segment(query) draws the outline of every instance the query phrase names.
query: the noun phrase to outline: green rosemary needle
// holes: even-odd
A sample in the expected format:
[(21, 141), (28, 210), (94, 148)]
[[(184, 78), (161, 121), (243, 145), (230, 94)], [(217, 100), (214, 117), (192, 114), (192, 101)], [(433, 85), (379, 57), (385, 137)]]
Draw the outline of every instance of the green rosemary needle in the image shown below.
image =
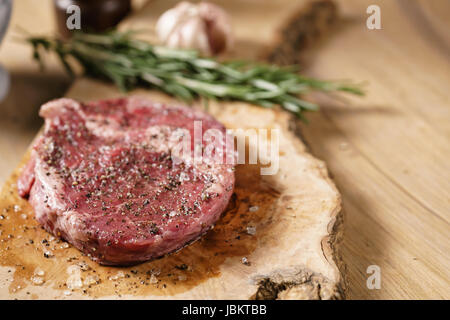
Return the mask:
[(75, 33), (70, 40), (42, 37), (30, 37), (26, 40), (33, 46), (35, 59), (41, 63), (41, 51), (54, 51), (59, 57), (62, 63), (69, 73), (73, 74), (72, 67), (67, 58), (72, 57), (82, 65), (86, 74), (93, 77), (112, 80), (121, 90), (127, 91), (138, 86), (147, 86), (154, 87), (188, 102), (198, 97), (209, 99), (236, 100), (248, 102), (268, 108), (278, 105), (304, 119), (302, 113), (306, 111), (317, 110), (317, 105), (301, 99), (301, 95), (311, 91), (342, 91), (362, 95), (362, 91), (356, 86), (336, 82), (313, 79), (302, 76), (292, 67), (282, 67), (266, 64), (234, 61), (221, 63), (211, 58), (200, 57), (196, 51), (175, 49), (157, 46), (133, 38), (133, 32), (123, 32), (113, 31), (100, 34)]

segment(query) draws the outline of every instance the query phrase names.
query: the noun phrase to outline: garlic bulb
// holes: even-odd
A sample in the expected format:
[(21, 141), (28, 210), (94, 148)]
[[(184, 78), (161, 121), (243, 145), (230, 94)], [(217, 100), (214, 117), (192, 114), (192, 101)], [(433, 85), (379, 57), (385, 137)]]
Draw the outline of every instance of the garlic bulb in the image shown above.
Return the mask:
[(227, 13), (217, 5), (205, 2), (194, 4), (187, 2), (181, 2), (173, 8), (161, 15), (156, 25), (156, 31), (159, 38), (166, 46), (173, 48), (195, 49), (199, 51), (204, 55), (208, 55), (217, 54), (229, 49), (232, 44), (232, 40), (231, 27)]

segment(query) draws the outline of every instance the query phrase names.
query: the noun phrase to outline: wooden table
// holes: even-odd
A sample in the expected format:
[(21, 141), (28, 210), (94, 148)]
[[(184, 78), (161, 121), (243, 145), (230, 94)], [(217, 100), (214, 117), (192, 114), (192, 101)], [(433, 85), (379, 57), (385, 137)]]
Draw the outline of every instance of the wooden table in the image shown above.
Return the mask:
[[(348, 270), (349, 289), (348, 296), (353, 299), (450, 298), (449, 251), (450, 169), (448, 163), (450, 152), (450, 105), (448, 96), (450, 79), (450, 39), (448, 34), (450, 5), (447, 1), (425, 1), (419, 0), (379, 1), (339, 0), (343, 19), (329, 40), (321, 44), (305, 73), (319, 77), (335, 79), (353, 79), (367, 82), (365, 98), (315, 96), (322, 106), (321, 112), (308, 115), (311, 124), (303, 126), (303, 135), (313, 154), (326, 161), (342, 195), (346, 215), (343, 254)], [(0, 50), (0, 62), (11, 71), (13, 84), (9, 97), (0, 106), (3, 115), (0, 120), (0, 182), (4, 181), (16, 166), (41, 123), (35, 115), (41, 102), (63, 95), (70, 82), (53, 60), (49, 61), (47, 71), (42, 73), (30, 60), (30, 49), (14, 41), (12, 34), (18, 25), (27, 30), (47, 33), (53, 31), (51, 1), (22, 0), (16, 1), (10, 30)], [(371, 3), (381, 6), (382, 30), (367, 30), (366, 25), (366, 9)], [(366, 285), (367, 269), (372, 264), (381, 268), (381, 290), (369, 290)]]

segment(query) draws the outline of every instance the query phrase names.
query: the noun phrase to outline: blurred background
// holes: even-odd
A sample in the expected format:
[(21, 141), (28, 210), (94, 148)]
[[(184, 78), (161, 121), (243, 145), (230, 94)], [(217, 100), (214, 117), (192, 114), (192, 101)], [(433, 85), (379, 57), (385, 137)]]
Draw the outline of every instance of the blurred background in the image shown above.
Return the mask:
[[(307, 114), (311, 124), (302, 126), (302, 135), (313, 154), (326, 162), (342, 195), (346, 217), (343, 255), (347, 265), (350, 298), (362, 299), (435, 298), (450, 298), (450, 242), (449, 238), (450, 178), (450, 99), (450, 0), (337, 0), (339, 21), (331, 28), (329, 37), (310, 50), (312, 58), (302, 68), (307, 75), (328, 79), (348, 79), (367, 83), (365, 98), (336, 96), (316, 98), (322, 107), (320, 112)], [(0, 103), (0, 185), (4, 182), (20, 161), (42, 124), (37, 114), (40, 105), (48, 100), (63, 96), (70, 86), (71, 80), (53, 55), (45, 57), (46, 68), (42, 71), (32, 59), (31, 48), (20, 39), (27, 33), (53, 35), (62, 30), (55, 4), (63, 7), (76, 2), (80, 5), (110, 3), (118, 1), (18, 0), (14, 3), (8, 31), (0, 46), (0, 65), (9, 72), (10, 82), (9, 91)], [(274, 15), (281, 0), (245, 0), (245, 9), (238, 10), (239, 32), (247, 32), (245, 41), (238, 42), (237, 49), (244, 48), (250, 53), (252, 40), (264, 39), (264, 31), (244, 28), (255, 21), (241, 18), (252, 12), (263, 22), (265, 16)], [(133, 0), (121, 2), (109, 19), (93, 19), (92, 24), (104, 28), (119, 21), (126, 14), (136, 15), (137, 27), (145, 25), (152, 8), (144, 13), (143, 8), (160, 1)], [(373, 264), (380, 265), (383, 275), (382, 290), (368, 290), (366, 286), (366, 268)], [(368, 5), (377, 4), (381, 9), (381, 30), (369, 30), (366, 25)], [(6, 23), (8, 0), (0, 0), (0, 37)], [(90, 17), (97, 17), (94, 10)]]

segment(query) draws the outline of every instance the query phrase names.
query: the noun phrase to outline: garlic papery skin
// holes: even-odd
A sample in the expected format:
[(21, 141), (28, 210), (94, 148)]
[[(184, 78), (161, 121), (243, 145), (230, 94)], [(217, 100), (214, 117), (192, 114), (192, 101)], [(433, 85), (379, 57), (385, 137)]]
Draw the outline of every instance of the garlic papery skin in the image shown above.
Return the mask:
[(156, 25), (156, 32), (161, 42), (168, 47), (175, 48), (193, 49), (197, 50), (203, 55), (211, 55), (221, 53), (231, 48), (233, 41), (230, 21), (226, 12), (217, 5), (205, 2), (194, 4), (187, 2), (182, 2), (162, 14)]

